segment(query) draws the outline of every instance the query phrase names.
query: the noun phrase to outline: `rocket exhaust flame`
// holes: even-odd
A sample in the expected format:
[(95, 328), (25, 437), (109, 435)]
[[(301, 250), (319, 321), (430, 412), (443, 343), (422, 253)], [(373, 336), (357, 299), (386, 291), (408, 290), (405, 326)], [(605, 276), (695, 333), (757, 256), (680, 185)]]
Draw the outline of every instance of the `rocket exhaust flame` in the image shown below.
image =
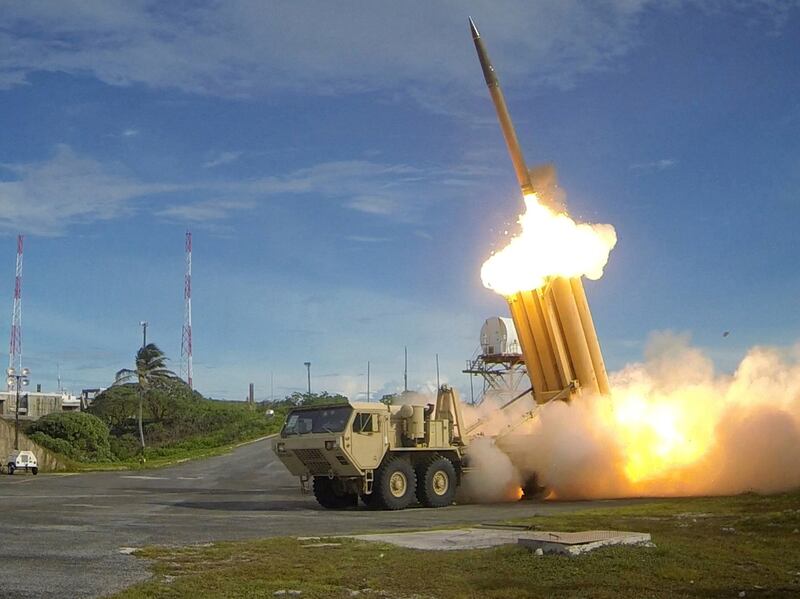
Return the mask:
[[(715, 374), (710, 358), (689, 345), (688, 337), (662, 331), (651, 338), (644, 363), (631, 364), (611, 376), (612, 395), (580, 398), (570, 403), (552, 402), (539, 408), (538, 417), (514, 435), (496, 440), (497, 447), (476, 446), (479, 482), (472, 483), (475, 488), (491, 484), (494, 492), (477, 497), (492, 501), (516, 499), (515, 491), (533, 471), (551, 493), (548, 498), (564, 500), (624, 497), (714, 495), (748, 492), (773, 493), (800, 487), (800, 385), (800, 344), (790, 350), (762, 347), (751, 348), (732, 375)], [(486, 434), (491, 435), (517, 416), (497, 414)], [(492, 412), (491, 405), (477, 407), (472, 417)]]
[(561, 277), (570, 278), (582, 276), (595, 280), (601, 277), (610, 253), (617, 241), (616, 232), (610, 224), (578, 224), (565, 213), (558, 213), (542, 204), (536, 194), (529, 194), (524, 197), (526, 210), (519, 218), (521, 233), (511, 239), (507, 246), (487, 259), (481, 270), (481, 278), (486, 287), (506, 296), (522, 291), (533, 290), (544, 286), (550, 277)]
[(543, 407), (540, 420), (529, 429), (530, 435), (511, 440), (509, 449), (520, 472), (535, 471), (560, 499), (635, 496), (671, 496), (733, 494), (749, 491), (768, 493), (784, 491), (800, 486), (800, 427), (800, 354), (762, 347), (751, 349), (732, 376), (715, 375), (709, 358), (687, 345), (688, 339), (662, 332), (650, 343), (661, 347), (646, 363), (630, 365), (612, 377), (613, 395), (576, 401), (570, 405), (555, 403)]

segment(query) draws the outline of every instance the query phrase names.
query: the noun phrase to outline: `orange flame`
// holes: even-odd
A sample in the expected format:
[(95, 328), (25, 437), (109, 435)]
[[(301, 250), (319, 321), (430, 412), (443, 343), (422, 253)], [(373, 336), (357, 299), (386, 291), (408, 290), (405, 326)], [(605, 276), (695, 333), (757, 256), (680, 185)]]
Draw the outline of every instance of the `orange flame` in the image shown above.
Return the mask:
[(648, 481), (667, 476), (695, 463), (705, 455), (714, 444), (714, 429), (721, 415), (709, 405), (709, 389), (698, 389), (690, 386), (665, 395), (652, 390), (630, 389), (616, 389), (603, 411), (603, 423), (609, 430), (613, 430), (625, 460), (624, 473), (630, 484), (647, 487)]
[(594, 280), (601, 278), (610, 253), (617, 241), (616, 233), (612, 225), (576, 223), (567, 213), (558, 213), (543, 205), (535, 193), (524, 196), (526, 211), (519, 218), (521, 233), (512, 238), (508, 245), (485, 261), (481, 270), (481, 278), (486, 287), (507, 296), (522, 290), (531, 290), (544, 286), (548, 277), (555, 276), (572, 277), (585, 276)]

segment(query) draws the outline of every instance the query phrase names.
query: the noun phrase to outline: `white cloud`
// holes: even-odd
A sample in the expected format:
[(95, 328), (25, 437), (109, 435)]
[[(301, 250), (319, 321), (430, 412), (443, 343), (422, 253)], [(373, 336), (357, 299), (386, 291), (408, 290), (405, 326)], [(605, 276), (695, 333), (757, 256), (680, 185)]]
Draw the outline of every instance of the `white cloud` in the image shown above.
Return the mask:
[(385, 237), (380, 237), (360, 235), (348, 235), (344, 237), (346, 240), (361, 243), (382, 243), (388, 241), (389, 239)]
[(232, 216), (234, 212), (253, 209), (256, 204), (251, 200), (214, 199), (200, 202), (173, 205), (156, 212), (156, 215), (172, 221), (195, 223), (224, 220)]
[(665, 158), (653, 161), (633, 164), (629, 168), (633, 170), (650, 171), (663, 171), (675, 167), (679, 162), (673, 158)]
[[(383, 164), (359, 160), (328, 162), (278, 175), (249, 180), (209, 180), (190, 183), (143, 182), (120, 166), (78, 155), (67, 145), (58, 145), (52, 158), (37, 162), (0, 165), (0, 175), (4, 171), (11, 176), (0, 180), (0, 231), (47, 235), (63, 235), (70, 226), (120, 218), (137, 211), (149, 210), (156, 216), (172, 221), (195, 223), (211, 223), (228, 219), (238, 212), (256, 209), (263, 201), (292, 195), (313, 194), (323, 200), (338, 203), (341, 207), (397, 222), (415, 222), (430, 203), (430, 188), (451, 171), (441, 168), (421, 169), (405, 165)], [(445, 199), (449, 197), (446, 186), (441, 186), (437, 195)], [(190, 192), (194, 200), (181, 199)]]
[(150, 184), (137, 181), (120, 168), (77, 155), (68, 146), (58, 145), (54, 157), (46, 161), (22, 164), (5, 164), (0, 166), (14, 176), (13, 180), (0, 180), (0, 230), (25, 232), (42, 235), (60, 235), (72, 224), (94, 222), (114, 219), (127, 215), (133, 209), (132, 202), (145, 196), (179, 190), (180, 186), (169, 184)]
[[(389, 89), (413, 97), (437, 112), (457, 110), (450, 102), (441, 102), (442, 95), (457, 95), (468, 89), (481, 94), (480, 77), (466, 23), (466, 14), (474, 15), (503, 74), (509, 78), (567, 86), (581, 74), (602, 69), (637, 44), (640, 21), (657, 10), (670, 10), (687, 4), (721, 10), (729, 6), (720, 0), (676, 0), (667, 4), (653, 0), (610, 0), (600, 3), (565, 0), (532, 3), (526, 0), (508, 0), (500, 5), (489, 0), (395, 3), (332, 3), (321, 0), (281, 3), (242, 0), (208, 3), (166, 3), (153, 0), (89, 2), (31, 0), (4, 4), (0, 25), (0, 88), (21, 84), (27, 74), (39, 71), (90, 74), (111, 85), (145, 84), (152, 87), (226, 96), (259, 96), (290, 89), (322, 94)], [(748, 6), (771, 23), (798, 3), (761, 1)]]
[(242, 152), (238, 152), (226, 151), (219, 154), (214, 158), (202, 164), (204, 168), (211, 168), (234, 162), (242, 155)]
[(130, 128), (123, 130), (122, 135), (125, 137), (131, 137), (136, 136), (139, 134), (139, 130), (131, 128)]
[(357, 196), (347, 203), (347, 207), (357, 211), (375, 215), (389, 215), (395, 213), (398, 209), (398, 205), (392, 198), (377, 196)]

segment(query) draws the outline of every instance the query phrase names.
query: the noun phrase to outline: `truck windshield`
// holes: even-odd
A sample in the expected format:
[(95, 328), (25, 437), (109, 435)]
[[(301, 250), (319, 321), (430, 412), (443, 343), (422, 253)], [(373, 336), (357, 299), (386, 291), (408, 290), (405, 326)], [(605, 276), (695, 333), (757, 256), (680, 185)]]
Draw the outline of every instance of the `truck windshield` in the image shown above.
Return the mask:
[(352, 408), (348, 406), (337, 406), (328, 408), (322, 408), (311, 410), (300, 410), (290, 413), (284, 426), (282, 436), (312, 433), (339, 432), (343, 431), (352, 412)]

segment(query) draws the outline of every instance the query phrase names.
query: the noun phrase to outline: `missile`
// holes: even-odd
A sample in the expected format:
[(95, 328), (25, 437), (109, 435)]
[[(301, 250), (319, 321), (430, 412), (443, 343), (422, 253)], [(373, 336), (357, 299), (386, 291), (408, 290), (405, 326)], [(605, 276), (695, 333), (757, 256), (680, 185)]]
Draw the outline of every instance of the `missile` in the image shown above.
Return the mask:
[(470, 16), (469, 21), (472, 36), (486, 83), (493, 101), (505, 140), (515, 171), (523, 195), (531, 194), (535, 192), (530, 173), (526, 165), (501, 88), (496, 72), (491, 62), (480, 34), (474, 22)]
[[(580, 391), (592, 395), (599, 393), (608, 394), (610, 389), (602, 355), (580, 276), (570, 279), (555, 276), (544, 289), (517, 292), (507, 298), (512, 317), (519, 336), (523, 355), (537, 403), (545, 403), (556, 398), (564, 398), (565, 393), (574, 394), (576, 381)], [(555, 211), (566, 212), (559, 200), (554, 167), (548, 165), (531, 170), (527, 168), (496, 73), (474, 21), (469, 17), (470, 29), (478, 57), (523, 196), (538, 192), (539, 201)]]

